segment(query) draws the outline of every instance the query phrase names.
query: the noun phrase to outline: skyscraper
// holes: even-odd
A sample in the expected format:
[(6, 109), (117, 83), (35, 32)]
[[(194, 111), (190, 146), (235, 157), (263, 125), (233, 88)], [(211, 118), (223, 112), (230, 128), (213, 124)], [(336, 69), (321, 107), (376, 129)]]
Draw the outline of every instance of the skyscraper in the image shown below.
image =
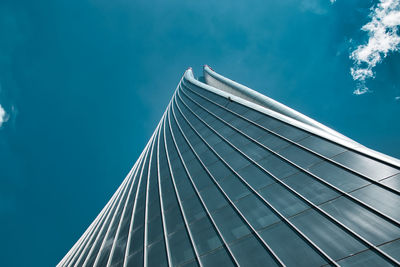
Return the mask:
[(400, 265), (400, 161), (367, 148), (331, 129), (267, 97), (222, 76), (205, 66), (204, 77), (196, 81), (190, 68), (186, 71), (157, 127), (139, 158), (115, 194), (82, 236), (61, 261), (58, 266), (231, 266), (264, 266), (381, 265)]

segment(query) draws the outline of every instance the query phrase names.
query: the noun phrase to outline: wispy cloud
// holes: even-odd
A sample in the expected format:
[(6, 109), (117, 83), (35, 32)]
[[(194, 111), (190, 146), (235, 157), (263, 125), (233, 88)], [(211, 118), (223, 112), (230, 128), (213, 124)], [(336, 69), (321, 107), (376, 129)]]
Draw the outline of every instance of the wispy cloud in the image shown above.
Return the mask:
[(361, 28), (364, 31), (368, 32), (369, 38), (367, 43), (359, 46), (351, 53), (350, 58), (354, 60), (354, 65), (351, 69), (351, 74), (354, 80), (358, 82), (357, 88), (353, 93), (358, 95), (363, 94), (369, 91), (366, 85), (366, 79), (374, 78), (373, 68), (385, 58), (389, 52), (391, 52), (399, 50), (400, 38), (398, 34), (398, 27), (400, 24), (400, 0), (381, 0), (375, 7), (371, 8), (371, 21), (369, 22)]
[(4, 123), (8, 120), (9, 116), (8, 115), (2, 106), (0, 104), (0, 127), (2, 127), (3, 123)]

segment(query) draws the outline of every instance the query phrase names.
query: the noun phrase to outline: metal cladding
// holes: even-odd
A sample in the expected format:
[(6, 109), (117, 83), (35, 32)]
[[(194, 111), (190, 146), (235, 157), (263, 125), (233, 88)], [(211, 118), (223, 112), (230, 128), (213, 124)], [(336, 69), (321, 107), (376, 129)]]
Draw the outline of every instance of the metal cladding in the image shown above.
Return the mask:
[(232, 265), (249, 266), (307, 266), (340, 265), (363, 266), (400, 265), (400, 164), (398, 160), (369, 149), (292, 109), (216, 73), (205, 65), (203, 82), (194, 79), (191, 69), (186, 71), (155, 131), (133, 168), (106, 206), (82, 236), (57, 266), (228, 266)]

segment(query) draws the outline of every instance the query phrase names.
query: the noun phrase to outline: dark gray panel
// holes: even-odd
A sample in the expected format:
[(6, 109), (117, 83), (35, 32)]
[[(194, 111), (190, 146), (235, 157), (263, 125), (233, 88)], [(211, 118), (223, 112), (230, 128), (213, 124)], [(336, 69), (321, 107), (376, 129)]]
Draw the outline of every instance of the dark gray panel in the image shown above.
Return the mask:
[(301, 167), (306, 168), (318, 162), (324, 161), (323, 160), (323, 159), (319, 157), (318, 157), (311, 153), (295, 145), (291, 145), (287, 147), (286, 147), (278, 152), (281, 155), (285, 158), (292, 162)]
[(250, 194), (250, 192), (248, 188), (244, 185), (236, 175), (231, 175), (224, 179), (219, 182), (220, 185), (224, 191), (232, 201), (235, 201), (249, 194)]
[(369, 184), (369, 182), (364, 179), (341, 168), (328, 162), (322, 162), (322, 163), (315, 165), (310, 168), (310, 172), (316, 175), (320, 178), (346, 192), (348, 192)]
[(287, 185), (304, 197), (315, 204), (319, 204), (327, 201), (341, 195), (339, 193), (318, 181), (314, 178), (303, 172), (299, 172), (286, 178), (284, 181)]
[(264, 240), (268, 243), (271, 248), (283, 262), (285, 264), (288, 266), (320, 266), (327, 263), (314, 249), (294, 232), (287, 224), (281, 222), (276, 224), (275, 224), (260, 232), (260, 234)]
[(279, 184), (275, 183), (259, 191), (262, 196), (275, 208), (283, 215), (286, 217), (291, 216), (295, 214), (310, 208), (310, 207), (306, 204), (300, 199), (292, 193), (287, 190), (286, 188)]
[(366, 247), (343, 230), (338, 226), (314, 210), (309, 210), (291, 218), (290, 221), (297, 227), (318, 246), (329, 255), (332, 259), (339, 259), (350, 255), (362, 250), (366, 249)]
[(212, 213), (212, 216), (226, 241), (229, 243), (232, 241), (242, 237), (250, 233), (250, 230), (243, 220), (242, 220), (237, 212), (229, 205), (219, 209)]
[(269, 253), (253, 235), (249, 235), (251, 236), (246, 237), (231, 245), (231, 248), (240, 266), (279, 266), (274, 259)]
[[(148, 266), (168, 266), (168, 264), (165, 245), (164, 240), (160, 240), (147, 248), (147, 255), (148, 253), (147, 260)], [(133, 264), (127, 266), (142, 266), (142, 262), (138, 264)]]
[(239, 209), (245, 217), (255, 229), (259, 229), (280, 221), (280, 218), (271, 211), (269, 207), (255, 196), (251, 194), (239, 200), (236, 204)]
[(400, 241), (399, 239), (388, 243), (381, 246), (380, 247), (382, 250), (397, 260), (400, 261)]
[(254, 189), (258, 189), (271, 184), (276, 182), (275, 181), (272, 177), (255, 165), (251, 164), (239, 170), (238, 171), (242, 178), (248, 182)]
[(344, 197), (339, 198), (324, 204), (320, 206), (324, 210), (354, 231), (356, 232), (374, 244), (377, 245), (400, 237), (400, 228), (397, 227), (362, 207), (356, 203)]
[(216, 267), (220, 267), (225, 266), (223, 267), (235, 266), (235, 265), (232, 259), (228, 253), (227, 253), (226, 249), (222, 247), (204, 255), (200, 257), (200, 260), (204, 266)]
[(298, 141), (298, 143), (307, 148), (317, 153), (329, 158), (345, 151), (346, 151), (346, 149), (338, 145), (332, 143), (326, 140), (316, 136), (312, 135), (302, 140)]
[(173, 265), (179, 265), (190, 260), (191, 259), (195, 257), (194, 252), (192, 248), (192, 246), (189, 240), (189, 236), (184, 228), (172, 234), (168, 237), (169, 247), (170, 247), (171, 259)]
[(400, 173), (389, 178), (382, 180), (381, 183), (392, 188), (397, 190), (400, 191)]
[(348, 257), (342, 260), (338, 261), (338, 264), (340, 264), (340, 266), (394, 266), (388, 262), (375, 252), (370, 250), (365, 251), (350, 257)]
[(195, 222), (190, 225), (190, 230), (193, 237), (194, 243), (200, 255), (206, 253), (219, 247), (222, 245), (220, 238), (211, 223), (208, 217), (203, 217), (203, 218)]
[(359, 154), (352, 151), (347, 151), (332, 158), (334, 160), (352, 169), (377, 181), (395, 174), (400, 173), (399, 169), (396, 169), (389, 166), (367, 157)]
[(376, 185), (372, 184), (368, 186), (355, 191), (350, 194), (352, 195), (380, 211), (385, 214), (388, 215), (397, 220), (400, 220), (400, 196), (397, 194), (391, 192)]

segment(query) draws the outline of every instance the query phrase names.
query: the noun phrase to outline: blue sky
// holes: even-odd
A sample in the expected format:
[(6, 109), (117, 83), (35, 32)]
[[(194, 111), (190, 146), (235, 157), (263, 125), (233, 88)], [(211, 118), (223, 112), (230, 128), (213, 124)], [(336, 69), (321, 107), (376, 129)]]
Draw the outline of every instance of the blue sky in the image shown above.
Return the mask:
[[(54, 266), (77, 240), (109, 199), (136, 160), (160, 118), (181, 76), (187, 67), (192, 66), (196, 75), (200, 75), (202, 64), (208, 64), (218, 72), (273, 98), (325, 124), (367, 146), (400, 159), (400, 99), (395, 100), (400, 94), (400, 56), (395, 43), (385, 51), (369, 42), (381, 37), (378, 31), (370, 32), (360, 29), (373, 20), (377, 1), (355, 0), (293, 0), (271, 1), (252, 0), (244, 1), (208, 1), (48, 0), (30, 1), (1, 0), (0, 5), (0, 171), (1, 266)], [(350, 72), (351, 68), (372, 70), (373, 76), (354, 80)], [(353, 51), (362, 51), (363, 45), (372, 53), (367, 62), (359, 61), (362, 55), (351, 56)], [(367, 93), (357, 95), (352, 92), (362, 87), (369, 88)], [(370, 65), (377, 52), (381, 57), (374, 66)], [(391, 29), (395, 39), (398, 27), (396, 23)], [(395, 17), (387, 25), (398, 22)]]

